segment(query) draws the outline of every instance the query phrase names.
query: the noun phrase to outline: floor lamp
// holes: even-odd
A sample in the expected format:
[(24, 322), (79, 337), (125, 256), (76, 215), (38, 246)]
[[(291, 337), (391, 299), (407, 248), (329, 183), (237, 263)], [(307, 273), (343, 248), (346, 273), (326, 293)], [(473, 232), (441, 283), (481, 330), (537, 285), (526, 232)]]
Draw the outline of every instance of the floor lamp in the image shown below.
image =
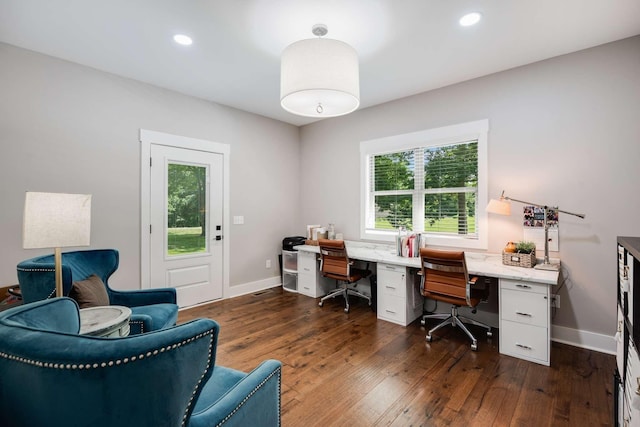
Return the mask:
[(54, 248), (56, 297), (63, 297), (62, 274), (62, 262), (61, 247), (90, 246), (91, 195), (58, 193), (26, 192), (23, 223), (23, 249)]
[(543, 270), (558, 271), (560, 266), (557, 264), (551, 263), (549, 259), (549, 239), (548, 235), (549, 227), (547, 220), (548, 209), (552, 209), (556, 211), (575, 216), (584, 219), (585, 215), (562, 210), (556, 207), (550, 207), (547, 205), (542, 205), (535, 203), (520, 200), (505, 196), (503, 191), (499, 200), (492, 198), (486, 208), (487, 212), (505, 215), (510, 215), (511, 211), (509, 202), (512, 201), (527, 205), (531, 205), (543, 209), (544, 213), (543, 225), (544, 227), (544, 241), (545, 245), (544, 249), (544, 259), (542, 264), (537, 264), (534, 268)]

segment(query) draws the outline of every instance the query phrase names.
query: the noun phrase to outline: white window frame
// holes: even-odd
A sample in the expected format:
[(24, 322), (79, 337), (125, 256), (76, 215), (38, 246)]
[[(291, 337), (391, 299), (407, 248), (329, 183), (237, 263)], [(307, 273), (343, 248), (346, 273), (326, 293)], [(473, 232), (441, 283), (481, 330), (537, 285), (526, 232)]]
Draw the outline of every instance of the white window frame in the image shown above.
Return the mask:
[[(393, 242), (398, 231), (375, 230), (367, 229), (367, 215), (373, 207), (373, 201), (370, 197), (369, 189), (370, 183), (370, 156), (412, 149), (416, 147), (426, 147), (448, 145), (474, 140), (478, 141), (478, 176), (476, 204), (477, 208), (476, 225), (477, 235), (473, 237), (448, 235), (437, 235), (430, 233), (425, 233), (426, 245), (475, 249), (488, 249), (488, 232), (487, 213), (483, 207), (487, 205), (488, 199), (488, 136), (489, 124), (488, 119), (475, 121), (372, 140), (360, 142), (361, 207), (360, 218), (360, 239), (367, 240)], [(416, 221), (416, 207), (414, 203), (414, 225)]]

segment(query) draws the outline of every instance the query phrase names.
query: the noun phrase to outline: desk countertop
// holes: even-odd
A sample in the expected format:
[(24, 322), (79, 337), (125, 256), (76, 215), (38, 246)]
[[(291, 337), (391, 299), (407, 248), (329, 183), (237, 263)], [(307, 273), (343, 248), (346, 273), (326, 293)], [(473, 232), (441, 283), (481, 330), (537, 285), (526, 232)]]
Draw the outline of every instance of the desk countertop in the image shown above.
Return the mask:
[[(465, 253), (469, 274), (524, 281), (528, 281), (552, 285), (558, 285), (559, 272), (512, 266), (502, 264), (502, 254), (466, 252)], [(416, 268), (420, 268), (420, 258), (414, 258), (400, 257), (395, 254), (395, 246), (389, 245), (350, 241), (346, 241), (347, 250), (350, 258), (364, 261), (385, 263)], [(294, 248), (300, 251), (319, 253), (319, 246), (301, 245)]]

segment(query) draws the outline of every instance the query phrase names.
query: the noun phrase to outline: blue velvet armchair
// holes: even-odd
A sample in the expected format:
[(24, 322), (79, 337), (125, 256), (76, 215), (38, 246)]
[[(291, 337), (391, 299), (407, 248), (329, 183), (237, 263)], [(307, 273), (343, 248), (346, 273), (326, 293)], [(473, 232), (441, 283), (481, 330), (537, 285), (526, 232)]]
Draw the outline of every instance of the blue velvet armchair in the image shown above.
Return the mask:
[(268, 359), (248, 374), (214, 364), (219, 326), (214, 320), (202, 319), (157, 331), (121, 338), (103, 338), (79, 335), (79, 310), (74, 300), (63, 297), (28, 304), (0, 312), (0, 425), (7, 427), (81, 427), (130, 427), (280, 426), (281, 362)]
[[(174, 288), (151, 289), (128, 291), (120, 291), (110, 288), (108, 282), (109, 277), (117, 270), (119, 263), (119, 252), (114, 249), (102, 249), (67, 252), (62, 254), (62, 265), (63, 295), (68, 296), (74, 281), (84, 280), (93, 274), (101, 278), (106, 287), (111, 305), (119, 305), (131, 308), (132, 312), (130, 323), (131, 335), (161, 329), (175, 325), (177, 320), (178, 308), (176, 304), (176, 292)], [(33, 302), (55, 297), (55, 266), (53, 254), (34, 258), (20, 262), (17, 267), (17, 274), (24, 303)]]

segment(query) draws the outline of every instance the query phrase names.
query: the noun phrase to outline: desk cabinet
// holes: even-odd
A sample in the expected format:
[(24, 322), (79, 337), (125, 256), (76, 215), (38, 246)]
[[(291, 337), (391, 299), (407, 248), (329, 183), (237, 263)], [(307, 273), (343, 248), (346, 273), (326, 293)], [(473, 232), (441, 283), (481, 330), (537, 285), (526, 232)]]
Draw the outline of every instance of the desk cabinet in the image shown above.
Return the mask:
[(282, 250), (283, 259), (282, 284), (284, 290), (291, 292), (297, 292), (297, 263), (298, 251), (292, 251)]
[(548, 285), (522, 281), (517, 281), (506, 279), (500, 279), (500, 352), (509, 355), (550, 366), (550, 290)]
[(412, 270), (402, 266), (381, 263), (377, 263), (377, 318), (405, 326), (412, 322), (422, 314), (422, 298), (417, 289), (414, 282), (415, 275), (410, 273)]
[(301, 252), (298, 253), (298, 259), (297, 263), (298, 269), (298, 284), (297, 288), (299, 293), (314, 298), (320, 297), (326, 295), (329, 291), (335, 287), (335, 281), (324, 277), (319, 270), (319, 260), (317, 254), (309, 252)]
[(637, 346), (640, 341), (640, 276), (640, 238), (632, 237), (618, 237), (618, 263), (617, 294), (616, 356), (616, 371), (614, 375), (614, 386), (615, 424), (622, 427), (636, 426), (640, 424), (640, 357)]

